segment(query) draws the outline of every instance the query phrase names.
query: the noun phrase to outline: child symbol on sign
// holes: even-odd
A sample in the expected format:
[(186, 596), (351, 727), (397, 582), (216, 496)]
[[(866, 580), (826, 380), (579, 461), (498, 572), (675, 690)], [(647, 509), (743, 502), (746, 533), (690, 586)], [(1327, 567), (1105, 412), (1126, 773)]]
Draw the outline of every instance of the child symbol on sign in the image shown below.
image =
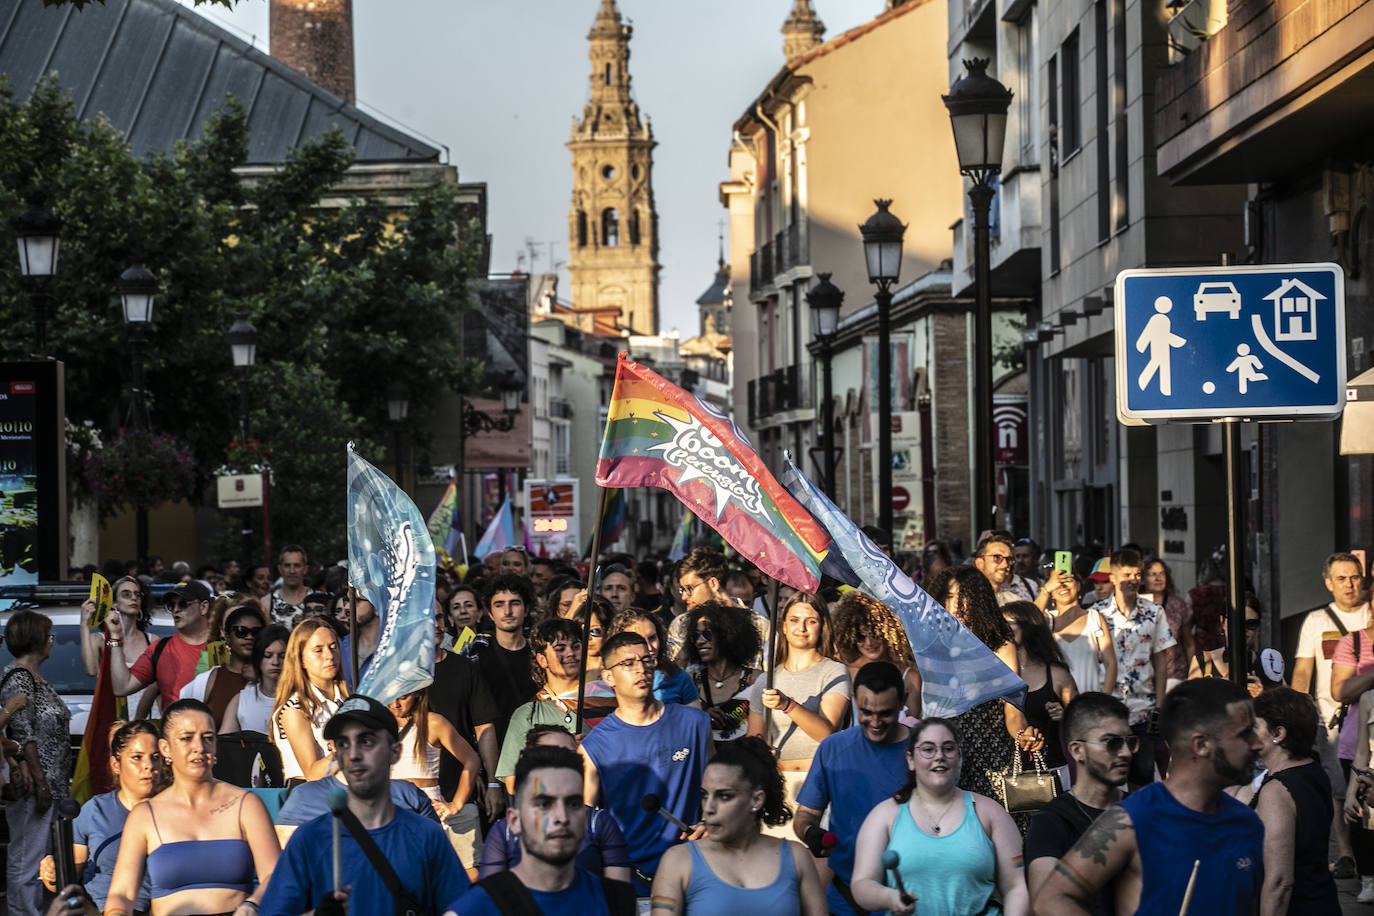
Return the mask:
[(1247, 394), (1248, 384), (1253, 381), (1267, 380), (1269, 376), (1259, 371), (1263, 366), (1259, 358), (1251, 353), (1248, 344), (1242, 343), (1236, 347), (1237, 358), (1228, 365), (1226, 372), (1236, 374), (1239, 391), (1241, 395)]

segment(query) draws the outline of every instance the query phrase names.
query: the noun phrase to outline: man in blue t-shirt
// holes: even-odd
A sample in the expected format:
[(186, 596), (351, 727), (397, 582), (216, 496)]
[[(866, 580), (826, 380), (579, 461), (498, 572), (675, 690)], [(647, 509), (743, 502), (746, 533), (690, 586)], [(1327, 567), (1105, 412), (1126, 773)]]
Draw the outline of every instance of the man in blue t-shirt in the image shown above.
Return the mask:
[(1035, 914), (1091, 914), (1102, 889), (1113, 886), (1116, 912), (1155, 916), (1176, 915), (1191, 890), (1189, 913), (1250, 913), (1259, 898), (1263, 874), (1263, 825), (1254, 811), (1222, 791), (1228, 786), (1248, 783), (1253, 773), (1260, 745), (1248, 692), (1227, 680), (1204, 678), (1184, 682), (1166, 695), (1160, 714), (1161, 729), (1172, 756), (1166, 780), (1153, 783), (1108, 808), (1059, 861), (1032, 901)]
[[(292, 789), (273, 820), (279, 838), (284, 846), (297, 828), (329, 811), (327, 798), (329, 790), (335, 786), (345, 789), (347, 784), (341, 772), (303, 783)], [(393, 803), (400, 809), (410, 811), (435, 822), (441, 823), (429, 797), (411, 781), (391, 779), (390, 792)]]
[[(798, 837), (817, 855), (827, 855), (834, 875), (827, 892), (828, 912), (842, 916), (853, 916), (848, 887), (854, 866), (855, 846), (859, 830), (870, 811), (881, 801), (900, 790), (907, 776), (906, 745), (910, 730), (899, 721), (903, 698), (902, 672), (887, 662), (872, 662), (863, 666), (854, 677), (854, 694), (860, 723), (824, 739), (818, 748), (804, 784), (798, 794), (793, 826)], [(830, 809), (829, 832), (834, 834), (835, 844), (827, 853), (820, 821), (828, 805)]]
[(575, 913), (581, 916), (633, 916), (636, 910), (635, 892), (628, 883), (602, 878), (576, 865), (576, 857), (587, 827), (589, 809), (584, 803), (583, 760), (568, 747), (536, 746), (525, 749), (516, 761), (514, 804), (507, 810), (506, 823), (521, 843), (523, 855), (515, 867), (489, 875), (447, 907), (448, 916), (499, 916), (507, 912), (539, 912), (558, 916)]
[[(664, 816), (641, 805), (646, 796), (656, 796), (663, 811), (690, 825), (699, 821), (701, 776), (713, 751), (709, 716), (701, 710), (655, 700), (652, 689), (656, 661), (643, 637), (629, 630), (607, 638), (602, 647), (603, 678), (616, 694), (617, 708), (584, 738), (580, 749), (586, 760), (586, 799), (593, 805), (599, 797), (620, 826), (629, 848), (637, 892), (647, 895), (662, 852), (681, 839), (680, 830)], [(692, 839), (704, 832), (698, 829)]]
[[(347, 781), (347, 807), (395, 871), (403, 889), (414, 896), (425, 912), (439, 912), (444, 903), (457, 898), (468, 886), (468, 878), (442, 828), (433, 821), (394, 806), (390, 789), (390, 770), (402, 751), (396, 721), (388, 709), (370, 697), (355, 695), (347, 699), (325, 726), (324, 737), (334, 742), (335, 755)], [(345, 900), (351, 913), (384, 915), (396, 911), (391, 892), (347, 827), (342, 830), (341, 853), (345, 891), (336, 895), (332, 882), (332, 814), (324, 814), (298, 828), (278, 860), (260, 906), (261, 916), (296, 916), (313, 910), (319, 916), (343, 914)]]

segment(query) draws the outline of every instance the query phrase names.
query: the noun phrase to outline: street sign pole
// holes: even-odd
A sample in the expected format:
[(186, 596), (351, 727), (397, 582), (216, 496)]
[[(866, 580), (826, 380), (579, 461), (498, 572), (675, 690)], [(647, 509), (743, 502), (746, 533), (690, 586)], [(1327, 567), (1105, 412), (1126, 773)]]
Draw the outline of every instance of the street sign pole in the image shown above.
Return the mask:
[(1227, 655), (1231, 680), (1242, 688), (1247, 684), (1248, 664), (1245, 629), (1243, 547), (1243, 511), (1240, 496), (1244, 470), (1242, 452), (1239, 444), (1241, 421), (1233, 418), (1222, 421), (1224, 437), (1224, 459), (1226, 466), (1227, 500), (1227, 552), (1229, 611)]

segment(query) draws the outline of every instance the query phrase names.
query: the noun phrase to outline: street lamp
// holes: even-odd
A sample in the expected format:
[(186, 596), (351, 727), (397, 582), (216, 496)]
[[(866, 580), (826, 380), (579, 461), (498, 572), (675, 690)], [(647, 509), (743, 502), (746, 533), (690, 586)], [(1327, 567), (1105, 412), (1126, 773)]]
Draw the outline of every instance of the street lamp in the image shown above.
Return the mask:
[(974, 58), (964, 62), (967, 73), (942, 98), (949, 112), (961, 172), (973, 181), (968, 192), (973, 214), (975, 271), (975, 429), (974, 522), (978, 531), (996, 528), (996, 517), (992, 430), (991, 305), (989, 215), (995, 192), (990, 178), (1000, 172), (1008, 109), (1013, 93), (986, 73), (988, 59)]
[(389, 384), (386, 390), (388, 416), (393, 426), (394, 440), (394, 456), (397, 484), (404, 489), (404, 474), (402, 460), (402, 439), (403, 425), (408, 415), (409, 403), (408, 387), (402, 382), (398, 381)]
[[(124, 270), (117, 283), (121, 299), (124, 321), (128, 329), (133, 378), (131, 405), (132, 426), (138, 433), (149, 433), (151, 425), (147, 409), (142, 346), (146, 327), (151, 320), (157, 287), (156, 277), (142, 265), (136, 265)], [(141, 564), (148, 557), (148, 515), (146, 506), (139, 504), (136, 508), (136, 555)]]
[(835, 460), (832, 398), (832, 367), (833, 345), (844, 295), (843, 291), (830, 282), (831, 273), (823, 272), (818, 274), (819, 282), (805, 295), (812, 314), (812, 323), (820, 349), (822, 361), (822, 445), (824, 452), (824, 484), (827, 495), (833, 500), (835, 496)]
[(511, 419), (513, 424), (514, 416), (519, 412), (524, 389), (515, 370), (507, 370), (501, 384), (501, 398), (503, 409)]
[(30, 299), (34, 317), (36, 348), (38, 357), (46, 357), (47, 291), (44, 283), (56, 274), (58, 259), (62, 221), (45, 208), (33, 205), (10, 221), (16, 238), (22, 276), (28, 279), (30, 286)]
[(875, 299), (878, 309), (878, 345), (877, 368), (878, 387), (879, 467), (878, 495), (879, 505), (879, 525), (891, 538), (893, 525), (892, 510), (891, 377), (890, 327), (891, 288), (899, 278), (905, 225), (889, 211), (891, 199), (876, 199), (877, 210), (859, 229), (862, 237), (869, 279), (877, 288)]
[(226, 336), (230, 346), (233, 365), (238, 375), (240, 399), (239, 411), (240, 423), (240, 442), (247, 448), (249, 377), (255, 364), (258, 333), (255, 327), (246, 320), (240, 319), (234, 322)]
[(478, 410), (465, 400), (462, 415), (465, 435), (473, 435), (482, 432), (508, 432), (514, 428), (515, 421), (519, 412), (524, 389), (516, 372), (508, 369), (502, 377), (498, 387), (503, 413), (501, 417), (494, 417), (483, 411)]

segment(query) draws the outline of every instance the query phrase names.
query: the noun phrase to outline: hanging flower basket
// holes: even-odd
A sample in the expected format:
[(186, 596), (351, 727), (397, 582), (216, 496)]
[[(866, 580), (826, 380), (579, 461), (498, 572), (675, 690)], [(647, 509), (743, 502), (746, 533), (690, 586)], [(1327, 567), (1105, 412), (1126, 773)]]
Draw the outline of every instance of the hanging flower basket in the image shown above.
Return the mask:
[(194, 461), (189, 447), (183, 440), (166, 433), (121, 429), (102, 447), (86, 457), (85, 476), (104, 513), (126, 506), (152, 508), (164, 503), (190, 498), (198, 489)]

